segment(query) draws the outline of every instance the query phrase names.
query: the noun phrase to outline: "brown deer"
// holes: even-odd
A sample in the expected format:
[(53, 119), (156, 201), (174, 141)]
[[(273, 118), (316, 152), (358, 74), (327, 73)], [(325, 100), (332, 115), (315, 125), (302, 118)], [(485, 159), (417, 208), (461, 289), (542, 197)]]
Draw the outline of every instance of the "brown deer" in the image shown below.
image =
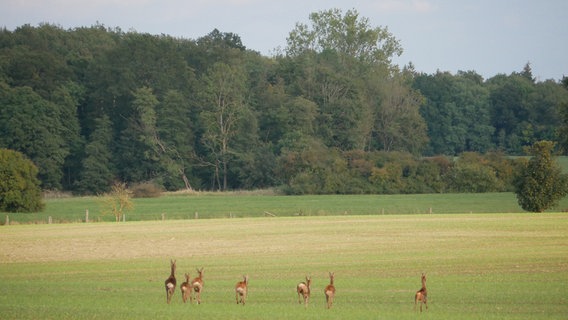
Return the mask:
[[(203, 289), (203, 268), (199, 269), (196, 269), (198, 274), (198, 276), (191, 281), (191, 286), (196, 295), (197, 304), (201, 304), (201, 293)], [(193, 302), (193, 295), (194, 294), (190, 293), (190, 300), (192, 304)]]
[(332, 307), (333, 301), (335, 294), (336, 288), (335, 290), (334, 281), (334, 272), (329, 272), (330, 282), (330, 284), (325, 287), (324, 292), (326, 297), (326, 301), (327, 307), (328, 309)]
[[(244, 275), (243, 277), (243, 281), (238, 282), (235, 287), (236, 297), (236, 302), (238, 305), (241, 301), (244, 307), (246, 300), (247, 295), (248, 279), (249, 281), (248, 275)], [(240, 302), (239, 299), (239, 297), (240, 298)]]
[(171, 300), (172, 297), (175, 291), (176, 285), (175, 271), (176, 269), (176, 260), (170, 260), (171, 267), (171, 271), (170, 276), (166, 279), (165, 283), (165, 287), (167, 296), (167, 303), (170, 304)]
[(310, 294), (311, 288), (311, 277), (306, 276), (306, 282), (300, 282), (297, 286), (297, 288), (298, 300), (301, 305), (301, 296), (303, 296), (304, 304), (306, 308), (308, 305)]
[(415, 297), (415, 310), (418, 303), (420, 304), (420, 312), (422, 312), (422, 304), (424, 304), (427, 311), (428, 308), (427, 303), (427, 294), (426, 281), (426, 277), (425, 273), (422, 273), (421, 279), (422, 283), (422, 285), (421, 289), (416, 292)]
[(188, 299), (188, 297), (191, 293), (190, 280), (190, 276), (187, 272), (185, 275), (185, 282), (182, 283), (180, 287), (182, 295), (182, 299), (184, 303), (186, 303)]

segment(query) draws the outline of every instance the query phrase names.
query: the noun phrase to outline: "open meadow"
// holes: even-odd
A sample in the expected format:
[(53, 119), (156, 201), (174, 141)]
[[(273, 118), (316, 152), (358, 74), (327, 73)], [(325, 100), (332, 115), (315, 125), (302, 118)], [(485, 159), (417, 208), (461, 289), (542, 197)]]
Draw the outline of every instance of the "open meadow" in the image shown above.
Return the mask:
[[(521, 211), (514, 193), (474, 193), (460, 194), (456, 193), (436, 194), (386, 195), (313, 195), (291, 196), (276, 195), (267, 191), (254, 191), (250, 192), (223, 192), (167, 193), (157, 198), (133, 198), (134, 210), (126, 212), (126, 221), (145, 221), (190, 219), (233, 218), (275, 216), (279, 217), (294, 216), (370, 215), (444, 213), (516, 213)], [(47, 223), (50, 216), (53, 223), (85, 222), (88, 209), (90, 222), (110, 222), (116, 219), (111, 215), (102, 215), (101, 200), (96, 197), (63, 197), (61, 198), (47, 198), (45, 211), (37, 213), (4, 213), (0, 223), (4, 225), (8, 219), (10, 224)], [(552, 211), (568, 211), (568, 197), (566, 197)]]
[[(2, 319), (171, 319), (190, 318), (213, 319), (416, 319), (418, 315), (414, 308), (414, 294), (421, 287), (420, 276), (423, 271), (427, 274), (429, 309), (419, 317), (426, 319), (565, 319), (568, 312), (568, 216), (564, 213), (524, 214), (465, 214), (367, 215), (312, 216), (148, 221), (119, 223), (25, 224), (0, 227), (0, 314)], [(186, 272), (195, 277), (197, 268), (204, 268), (204, 290), (201, 305), (182, 303), (179, 287)], [(307, 274), (312, 276), (312, 294), (308, 309), (299, 304), (294, 288)], [(177, 288), (170, 305), (166, 304), (164, 282), (170, 271), (170, 259), (177, 259)], [(244, 274), (250, 275), (249, 295), (245, 306), (235, 304), (234, 285)], [(324, 287), (328, 284), (328, 271), (334, 271), (337, 290), (334, 306), (329, 310), (325, 309)]]

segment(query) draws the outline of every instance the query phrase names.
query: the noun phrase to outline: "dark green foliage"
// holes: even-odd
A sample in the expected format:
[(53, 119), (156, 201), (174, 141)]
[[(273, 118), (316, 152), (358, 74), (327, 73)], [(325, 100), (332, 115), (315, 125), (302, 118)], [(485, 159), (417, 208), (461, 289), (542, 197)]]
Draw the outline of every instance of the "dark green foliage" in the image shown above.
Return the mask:
[(488, 91), (481, 81), (481, 77), (474, 73), (460, 73), (455, 76), (448, 73), (439, 72), (434, 75), (420, 75), (416, 77), (413, 86), (421, 92), (426, 98), (420, 110), (428, 126), (428, 134), (430, 138), (428, 153), (454, 155), (467, 151), (485, 152), (492, 148), (491, 140), (494, 130), (490, 123)]
[(568, 194), (568, 175), (561, 173), (561, 169), (551, 156), (554, 149), (554, 143), (550, 141), (539, 141), (532, 146), (528, 151), (532, 157), (519, 173), (515, 182), (515, 191), (519, 204), (524, 210), (534, 212), (542, 212), (557, 205), (559, 200)]
[(12, 150), (4, 149), (0, 149), (0, 211), (5, 212), (35, 212), (43, 210), (44, 208), (40, 186), (40, 182), (37, 177), (38, 171), (37, 167), (21, 153)]
[(288, 182), (283, 191), (290, 194), (308, 194), (312, 193), (337, 194), (362, 194), (371, 193), (388, 194), (411, 193), (472, 192), (485, 192), (506, 191), (512, 188), (511, 174), (517, 161), (511, 160), (499, 154), (490, 154), (486, 155), (470, 152), (461, 155), (453, 161), (446, 157), (418, 158), (410, 153), (400, 152), (366, 152), (354, 151), (341, 153), (325, 151), (322, 146), (312, 142), (309, 147), (300, 151), (286, 152), (280, 159), (279, 167), (289, 169), (284, 173), (280, 172)]
[(60, 105), (55, 104), (43, 98), (29, 87), (19, 87), (11, 88), (0, 82), (0, 147), (9, 148), (23, 153), (38, 165), (39, 177), (45, 189), (60, 189), (63, 176), (63, 165), (69, 153), (69, 148), (66, 140), (69, 136), (64, 134), (68, 132), (62, 119)]
[[(519, 155), (523, 146), (545, 138), (566, 145), (568, 91), (563, 84), (552, 81), (536, 82), (528, 64), (521, 72), (496, 76), (486, 81), (474, 71), (428, 75), (417, 74), (411, 65), (402, 68), (392, 63), (392, 58), (401, 54), (402, 46), (386, 27), (375, 27), (355, 10), (333, 9), (310, 14), (311, 25), (297, 24), (288, 37), (287, 47), (278, 56), (266, 57), (246, 48), (237, 34), (216, 30), (196, 40), (110, 29), (101, 25), (65, 30), (53, 25), (23, 26), (13, 31), (0, 30), (0, 147), (22, 152), (37, 165), (43, 189), (66, 189), (83, 194), (105, 193), (114, 180), (132, 183), (152, 181), (166, 190), (191, 189), (247, 189), (281, 187), (292, 193), (404, 193), (511, 190), (513, 164), (504, 160), (500, 153), (493, 162), (491, 149)], [(484, 160), (480, 163), (450, 160), (445, 156), (455, 156), (475, 151)]]
[(82, 162), (82, 169), (79, 176), (79, 180), (75, 183), (76, 191), (82, 194), (103, 194), (110, 191), (112, 184), (115, 179), (114, 167), (112, 161), (112, 155), (110, 147), (113, 139), (112, 129), (111, 127), (112, 123), (107, 115), (102, 115), (104, 116), (96, 121), (96, 128), (89, 137), (89, 141), (85, 147), (85, 156)]

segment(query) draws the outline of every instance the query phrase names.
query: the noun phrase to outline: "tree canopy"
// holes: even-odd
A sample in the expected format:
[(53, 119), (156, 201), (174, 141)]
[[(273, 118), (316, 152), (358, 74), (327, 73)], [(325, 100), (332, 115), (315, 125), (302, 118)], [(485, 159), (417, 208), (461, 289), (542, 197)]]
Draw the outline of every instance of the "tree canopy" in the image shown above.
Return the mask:
[(544, 139), (566, 145), (568, 91), (565, 82), (534, 80), (528, 63), (522, 71), (499, 75), (485, 80), (474, 71), (427, 74), (415, 72), (412, 65), (401, 67), (391, 61), (403, 52), (400, 42), (386, 27), (375, 26), (355, 10), (332, 9), (311, 13), (308, 24), (297, 23), (288, 36), (286, 49), (278, 55), (266, 57), (246, 47), (237, 34), (216, 30), (195, 40), (124, 31), (99, 25), (66, 30), (54, 25), (22, 26), (12, 31), (0, 29), (0, 147), (21, 152), (37, 166), (42, 188), (72, 191), (83, 194), (107, 193), (115, 182), (137, 183), (152, 182), (170, 191), (182, 188), (218, 190), (277, 187), (292, 193), (351, 193), (442, 192), (463, 190), (463, 179), (473, 172), (483, 173), (483, 179), (475, 190), (512, 190), (510, 179), (492, 175), (470, 163), (456, 163), (452, 157), (474, 152), (484, 159), (483, 164), (508, 163), (502, 154), (523, 155), (523, 148)]

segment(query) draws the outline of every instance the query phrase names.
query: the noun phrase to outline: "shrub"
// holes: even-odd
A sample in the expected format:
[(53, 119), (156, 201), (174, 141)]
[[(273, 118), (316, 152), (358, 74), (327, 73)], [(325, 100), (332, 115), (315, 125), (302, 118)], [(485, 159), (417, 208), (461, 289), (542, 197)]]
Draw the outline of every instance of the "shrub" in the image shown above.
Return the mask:
[(534, 144), (528, 151), (532, 156), (525, 167), (519, 172), (515, 180), (515, 191), (519, 204), (524, 210), (534, 212), (541, 212), (556, 205), (558, 201), (568, 194), (568, 176), (561, 173), (561, 169), (554, 161), (552, 157), (552, 151), (554, 147), (554, 142), (548, 141), (541, 141)]
[(22, 153), (16, 151), (5, 149), (0, 149), (0, 211), (9, 212), (36, 212), (44, 210), (44, 206), (42, 199), (39, 179), (37, 178), (38, 170), (31, 160), (27, 159)]
[(132, 185), (130, 189), (133, 195), (133, 198), (151, 198), (160, 197), (163, 191), (161, 187), (156, 185), (152, 182), (141, 182), (143, 183), (139, 183)]

